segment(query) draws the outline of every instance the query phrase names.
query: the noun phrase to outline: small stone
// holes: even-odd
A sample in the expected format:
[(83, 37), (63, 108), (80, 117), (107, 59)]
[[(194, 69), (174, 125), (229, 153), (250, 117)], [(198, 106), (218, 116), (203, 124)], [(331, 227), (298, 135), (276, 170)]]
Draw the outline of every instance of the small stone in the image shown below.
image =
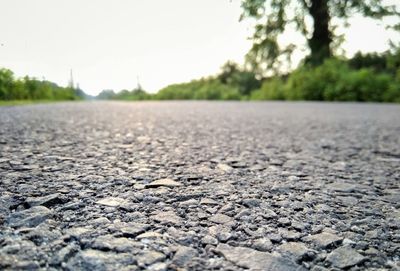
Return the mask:
[(217, 167), (219, 170), (226, 172), (230, 172), (234, 169), (230, 166), (225, 164), (218, 164)]
[(337, 182), (327, 185), (327, 189), (333, 191), (347, 193), (355, 192), (356, 190), (356, 186), (352, 184), (344, 182)]
[(218, 202), (212, 199), (208, 198), (202, 198), (200, 202), (200, 204), (205, 205), (218, 205)]
[(278, 243), (282, 241), (282, 238), (280, 234), (275, 233), (271, 233), (267, 235), (267, 236), (271, 242), (272, 241), (274, 243)]
[(303, 243), (295, 242), (289, 242), (281, 245), (277, 248), (277, 250), (284, 254), (288, 255), (288, 256), (294, 260), (294, 261), (299, 262), (304, 259), (307, 255), (309, 251), (309, 250)]
[(47, 208), (43, 206), (35, 206), (29, 209), (20, 211), (10, 214), (8, 218), (6, 219), (6, 223), (10, 226), (15, 228), (18, 227), (35, 227), (46, 220), (48, 218), (49, 218), (52, 213), (52, 211)]
[(110, 220), (105, 217), (101, 217), (94, 219), (91, 223), (92, 225), (97, 226), (105, 225), (110, 223)]
[(243, 205), (249, 208), (255, 207), (259, 207), (262, 201), (258, 199), (252, 198), (248, 199), (244, 199), (242, 202)]
[(219, 231), (221, 232), (217, 232), (216, 236), (219, 241), (222, 242), (226, 242), (230, 240), (233, 236), (230, 232), (226, 231)]
[(285, 217), (281, 218), (279, 218), (278, 221), (279, 224), (282, 225), (286, 226), (291, 225), (291, 223), (290, 219), (289, 219)]
[(252, 249), (244, 247), (234, 247), (224, 244), (220, 244), (215, 250), (216, 252), (221, 254), (229, 261), (240, 267), (247, 268), (253, 270), (259, 270), (294, 271), (299, 271), (304, 270), (301, 266), (295, 263), (281, 257), (275, 256), (267, 252), (262, 252)]
[(202, 240), (202, 244), (209, 245), (216, 245), (218, 244), (218, 240), (215, 238), (209, 235), (207, 235), (203, 237)]
[(363, 252), (367, 255), (374, 255), (372, 256), (378, 255), (380, 254), (379, 250), (378, 250), (375, 248), (371, 247), (369, 248)]
[(167, 179), (162, 179), (156, 180), (150, 183), (145, 185), (146, 188), (155, 188), (163, 186), (164, 187), (177, 187), (182, 186), (182, 184), (171, 179), (165, 178)]
[(172, 211), (168, 211), (166, 212), (161, 212), (157, 214), (150, 217), (152, 219), (158, 222), (164, 223), (168, 223), (176, 225), (181, 223), (181, 218), (178, 216)]
[(198, 255), (196, 254), (198, 254), (196, 250), (190, 247), (184, 246), (180, 246), (176, 252), (172, 260), (173, 263), (178, 266), (183, 267), (194, 260), (192, 259)]
[(64, 247), (55, 254), (52, 259), (51, 262), (53, 265), (56, 265), (66, 261), (67, 260), (73, 255), (80, 250), (80, 247), (76, 244), (70, 244), (65, 247)]
[(136, 261), (132, 255), (128, 253), (115, 253), (107, 251), (107, 252), (96, 250), (90, 249), (86, 249), (88, 250), (83, 250), (78, 253), (67, 262), (64, 266), (65, 269), (70, 271), (77, 270), (98, 270), (102, 271), (111, 270), (134, 270), (138, 269), (135, 266)]
[(137, 261), (139, 266), (144, 267), (163, 260), (167, 257), (162, 253), (155, 251), (148, 251), (138, 256), (137, 257)]
[(321, 248), (325, 248), (339, 244), (342, 242), (343, 238), (331, 233), (325, 232), (323, 232), (318, 234), (310, 236), (305, 238), (306, 241), (311, 241)]
[(294, 221), (296, 222), (292, 222), (291, 224), (292, 228), (293, 228), (301, 232), (305, 230), (307, 226), (307, 224), (298, 222)]
[(62, 199), (60, 194), (58, 193), (54, 193), (56, 194), (53, 194), (41, 197), (28, 197), (26, 200), (26, 202), (30, 208), (31, 207), (41, 205), (46, 207), (50, 207), (57, 204), (63, 203), (63, 199)]
[(267, 209), (262, 212), (264, 213), (261, 213), (261, 216), (267, 219), (273, 219), (277, 217), (278, 216), (273, 210)]
[(101, 236), (97, 238), (96, 239), (92, 245), (92, 248), (96, 249), (105, 250), (113, 250), (119, 252), (128, 252), (136, 248), (137, 248), (141, 247), (140, 243), (124, 237), (114, 237), (111, 235), (104, 235), (106, 236)]
[(168, 264), (164, 262), (157, 262), (147, 267), (146, 270), (151, 271), (166, 271), (168, 267)]
[(96, 202), (97, 204), (102, 205), (109, 207), (117, 207), (121, 205), (126, 203), (126, 201), (124, 199), (116, 197), (109, 197), (102, 199)]
[(222, 213), (226, 213), (231, 212), (235, 210), (235, 206), (231, 203), (227, 203), (229, 204), (226, 204), (220, 208), (219, 212)]
[(270, 251), (272, 248), (272, 242), (267, 238), (260, 238), (258, 239), (257, 239), (253, 242), (252, 247), (257, 250), (267, 252), (265, 251)]
[(342, 245), (353, 245), (357, 243), (351, 240), (352, 239), (344, 238), (342, 242)]
[(296, 231), (289, 230), (281, 228), (279, 230), (279, 234), (280, 234), (282, 238), (288, 241), (294, 241), (300, 239), (301, 235), (302, 234)]
[(142, 233), (143, 233), (150, 228), (150, 226), (146, 224), (134, 223), (130, 223), (125, 226), (119, 228), (119, 230), (122, 234), (123, 236), (128, 237), (134, 237)]
[(75, 228), (70, 228), (66, 230), (65, 231), (66, 234), (77, 239), (79, 239), (81, 236), (86, 235), (92, 232), (92, 230), (87, 228), (81, 227), (73, 227)]
[[(50, 243), (55, 240), (56, 240), (62, 236), (61, 232), (59, 230), (55, 229), (51, 229), (48, 224), (44, 223), (42, 223), (37, 226), (31, 229), (26, 235), (27, 238), (32, 241), (37, 245), (45, 244)], [(25, 229), (20, 229), (23, 230)]]
[(152, 232), (153, 231), (149, 232), (146, 232), (141, 234), (135, 237), (138, 239), (151, 239), (162, 238), (163, 236), (163, 235), (157, 232)]
[(367, 259), (355, 250), (348, 246), (344, 246), (339, 248), (338, 248), (331, 252), (327, 257), (327, 261), (331, 263), (334, 266), (340, 268), (347, 268), (361, 263)]
[(197, 212), (197, 216), (200, 220), (204, 220), (204, 219), (208, 218), (208, 214), (203, 212), (199, 212), (198, 214)]
[(220, 224), (224, 224), (231, 223), (233, 220), (234, 219), (226, 215), (222, 214), (215, 214), (209, 218), (209, 222), (210, 221), (214, 223)]
[(15, 267), (16, 270), (36, 270), (40, 269), (40, 265), (38, 261), (21, 261), (17, 263)]
[(104, 183), (106, 180), (107, 179), (102, 176), (96, 175), (88, 175), (84, 177), (81, 180), (81, 182), (86, 183)]
[(289, 175), (287, 179), (289, 180), (287, 181), (295, 182), (300, 180), (300, 178), (296, 176), (292, 175), (290, 177)]

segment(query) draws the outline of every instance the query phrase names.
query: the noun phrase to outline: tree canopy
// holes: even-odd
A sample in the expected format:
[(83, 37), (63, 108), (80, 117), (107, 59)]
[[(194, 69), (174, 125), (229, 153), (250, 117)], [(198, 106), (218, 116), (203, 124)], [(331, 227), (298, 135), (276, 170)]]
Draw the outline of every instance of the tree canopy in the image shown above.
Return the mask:
[[(385, 17), (392, 16), (400, 17), (400, 12), (395, 5), (385, 4), (380, 0), (243, 0), (242, 4), (243, 12), (240, 19), (251, 18), (255, 19), (255, 29), (252, 37), (253, 45), (247, 56), (249, 62), (254, 67), (262, 71), (269, 70), (278, 71), (282, 66), (284, 62), (290, 63), (290, 59), (293, 53), (300, 45), (292, 42), (283, 44), (280, 39), (283, 34), (289, 34), (293, 36), (291, 31), (295, 31), (305, 39), (307, 48), (309, 52), (305, 62), (315, 65), (319, 65), (327, 58), (333, 55), (333, 50), (339, 46), (344, 37), (337, 36), (335, 29), (340, 25), (346, 27), (348, 20), (356, 14), (375, 19), (381, 19)], [(400, 24), (389, 26), (399, 30)]]

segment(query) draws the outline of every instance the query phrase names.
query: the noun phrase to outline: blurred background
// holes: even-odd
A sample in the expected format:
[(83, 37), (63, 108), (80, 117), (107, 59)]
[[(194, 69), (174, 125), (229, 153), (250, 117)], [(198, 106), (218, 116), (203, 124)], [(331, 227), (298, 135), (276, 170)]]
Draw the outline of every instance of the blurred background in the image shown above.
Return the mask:
[(168, 1), (94, 0), (81, 1), (47, 0), (0, 0), (2, 8), (0, 42), (0, 99), (3, 104), (19, 102), (95, 99), (134, 100), (298, 100), (400, 102), (400, 5), (398, 1), (316, 0), (241, 0), (172, 0)]

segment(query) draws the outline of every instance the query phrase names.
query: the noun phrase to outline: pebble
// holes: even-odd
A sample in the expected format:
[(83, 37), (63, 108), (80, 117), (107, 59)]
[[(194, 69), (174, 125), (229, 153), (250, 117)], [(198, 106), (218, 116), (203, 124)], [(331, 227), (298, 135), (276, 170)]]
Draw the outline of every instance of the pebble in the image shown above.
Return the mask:
[(306, 257), (309, 251), (309, 250), (305, 244), (298, 242), (289, 242), (287, 243), (282, 244), (276, 249), (280, 252), (287, 255), (291, 258), (296, 262), (299, 262)]
[(325, 232), (310, 236), (305, 238), (306, 241), (311, 241), (318, 246), (322, 248), (326, 248), (328, 247), (337, 245), (341, 243), (343, 239), (343, 238), (331, 233)]
[(114, 197), (108, 197), (103, 199), (102, 199), (96, 202), (97, 204), (109, 207), (117, 207), (127, 202), (123, 199), (122, 198)]
[(190, 247), (184, 246), (180, 246), (175, 253), (172, 259), (172, 263), (180, 267), (183, 267), (192, 262), (193, 262), (193, 258), (197, 256), (198, 252), (194, 249)]
[(158, 222), (165, 223), (173, 224), (176, 225), (181, 224), (182, 220), (180, 217), (175, 214), (176, 213), (172, 211), (168, 211), (166, 212), (161, 212), (157, 214), (150, 217), (152, 219)]
[(348, 246), (344, 246), (338, 248), (334, 250), (328, 255), (326, 260), (332, 264), (334, 266), (342, 269), (351, 267), (361, 263), (367, 259), (355, 250)]
[(150, 188), (165, 187), (170, 187), (170, 188), (182, 186), (182, 184), (178, 182), (173, 180), (174, 179), (170, 179), (166, 178), (168, 179), (159, 179), (154, 181), (150, 183), (145, 185), (146, 188)]
[(279, 257), (273, 255), (267, 252), (262, 252), (248, 248), (244, 247), (234, 247), (223, 244), (219, 244), (215, 250), (216, 252), (221, 254), (229, 261), (241, 267), (246, 268), (253, 270), (274, 270), (281, 271), (279, 270), (292, 271), (290, 270), (297, 271), (304, 270), (301, 266), (289, 260)]
[(46, 220), (47, 219), (52, 215), (52, 211), (49, 209), (43, 206), (34, 206), (32, 208), (20, 211), (15, 212), (9, 215), (6, 219), (6, 223), (10, 226), (15, 228), (20, 227), (35, 227)]
[(210, 217), (208, 220), (214, 223), (219, 224), (227, 224), (233, 222), (233, 218), (230, 217), (226, 215), (218, 213)]
[(166, 257), (164, 254), (156, 251), (147, 251), (136, 257), (137, 262), (139, 266), (144, 267), (148, 266), (157, 262), (164, 260)]

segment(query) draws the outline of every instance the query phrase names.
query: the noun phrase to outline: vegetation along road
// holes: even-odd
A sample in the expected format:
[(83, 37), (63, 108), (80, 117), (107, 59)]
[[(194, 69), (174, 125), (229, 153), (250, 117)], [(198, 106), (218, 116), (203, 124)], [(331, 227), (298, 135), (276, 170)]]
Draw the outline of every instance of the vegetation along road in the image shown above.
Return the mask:
[(400, 250), (400, 149), (400, 106), (384, 104), (296, 103), (184, 102), (73, 102), (0, 108), (0, 269), (133, 270), (240, 270), (248, 268), (255, 270), (367, 270), (398, 269)]

